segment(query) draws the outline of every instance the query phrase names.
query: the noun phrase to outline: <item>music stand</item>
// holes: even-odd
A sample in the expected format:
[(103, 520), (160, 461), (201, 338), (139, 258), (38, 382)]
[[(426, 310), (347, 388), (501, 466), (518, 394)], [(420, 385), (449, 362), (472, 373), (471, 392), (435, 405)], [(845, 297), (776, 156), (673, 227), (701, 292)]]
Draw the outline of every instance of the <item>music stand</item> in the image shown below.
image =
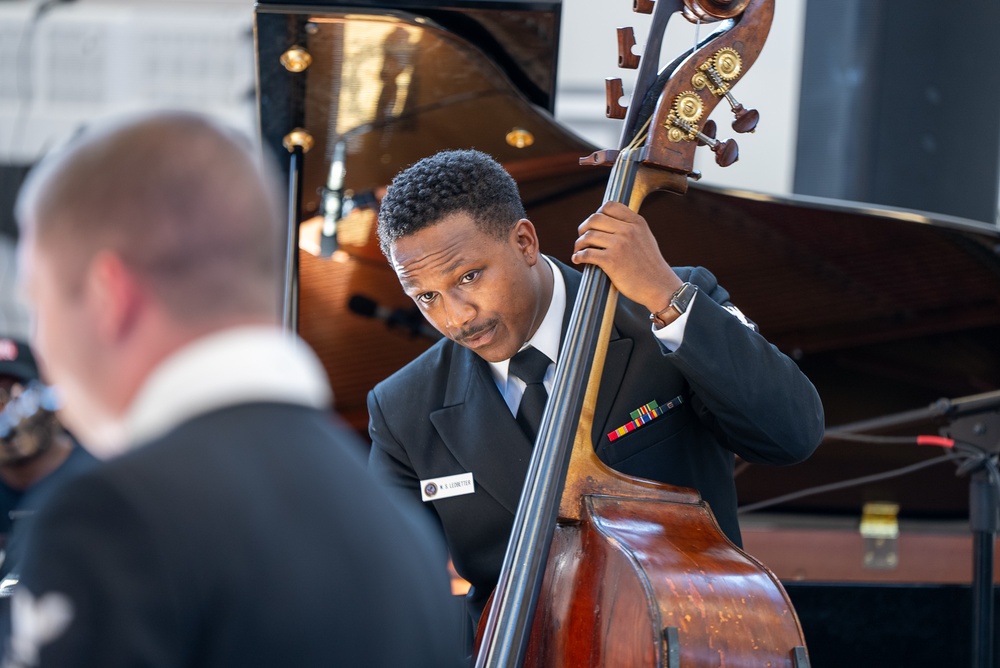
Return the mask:
[(993, 637), (994, 601), (993, 592), (994, 546), (1000, 523), (1000, 480), (991, 479), (991, 472), (996, 475), (996, 460), (1000, 450), (1000, 390), (951, 400), (942, 398), (925, 408), (847, 424), (826, 430), (829, 436), (840, 434), (859, 434), (874, 431), (912, 427), (942, 418), (948, 421), (938, 432), (954, 440), (975, 445), (985, 454), (977, 459), (966, 459), (959, 467), (958, 474), (970, 473), (969, 502), (969, 523), (973, 535), (972, 628), (972, 668), (993, 668)]

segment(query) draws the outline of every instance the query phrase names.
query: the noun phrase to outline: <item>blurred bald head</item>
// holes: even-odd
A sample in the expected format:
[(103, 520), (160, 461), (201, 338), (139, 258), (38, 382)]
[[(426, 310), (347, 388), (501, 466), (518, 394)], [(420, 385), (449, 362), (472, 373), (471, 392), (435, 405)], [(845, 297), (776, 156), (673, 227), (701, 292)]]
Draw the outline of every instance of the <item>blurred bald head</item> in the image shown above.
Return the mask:
[(31, 172), (20, 194), (15, 211), (23, 230), (38, 246), (61, 257), (60, 273), (67, 286), (77, 285), (93, 256), (100, 251), (113, 251), (177, 319), (190, 322), (235, 317), (278, 317), (284, 233), (273, 180), (252, 152), (247, 141), (205, 117), (194, 113), (162, 112), (95, 127), (49, 157)]

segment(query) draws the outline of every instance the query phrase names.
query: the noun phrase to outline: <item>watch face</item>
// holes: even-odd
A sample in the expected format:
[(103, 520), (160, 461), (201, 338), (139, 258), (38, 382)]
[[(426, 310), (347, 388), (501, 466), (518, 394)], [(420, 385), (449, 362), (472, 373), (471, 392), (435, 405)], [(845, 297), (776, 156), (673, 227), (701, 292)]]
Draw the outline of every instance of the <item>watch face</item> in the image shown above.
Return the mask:
[(684, 313), (687, 309), (694, 295), (697, 291), (697, 286), (690, 283), (684, 283), (673, 296), (671, 303), (679, 312)]

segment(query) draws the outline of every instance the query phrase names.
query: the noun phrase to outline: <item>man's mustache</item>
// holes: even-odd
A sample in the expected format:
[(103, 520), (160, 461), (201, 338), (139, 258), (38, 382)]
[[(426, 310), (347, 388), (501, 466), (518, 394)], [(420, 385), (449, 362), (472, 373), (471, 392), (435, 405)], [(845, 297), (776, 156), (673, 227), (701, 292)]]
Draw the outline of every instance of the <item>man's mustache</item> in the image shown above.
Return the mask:
[(481, 325), (463, 330), (453, 339), (460, 343), (469, 339), (474, 338), (486, 331), (494, 327), (499, 323), (498, 319), (493, 319)]

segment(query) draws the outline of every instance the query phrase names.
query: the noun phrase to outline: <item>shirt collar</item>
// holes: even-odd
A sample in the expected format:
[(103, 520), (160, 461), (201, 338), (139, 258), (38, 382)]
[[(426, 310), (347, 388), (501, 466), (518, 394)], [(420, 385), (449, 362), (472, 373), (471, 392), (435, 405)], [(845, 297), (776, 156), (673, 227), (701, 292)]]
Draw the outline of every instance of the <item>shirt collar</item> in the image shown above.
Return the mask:
[(252, 326), (228, 329), (199, 339), (176, 352), (159, 365), (146, 380), (122, 420), (123, 445), (130, 447), (157, 437), (190, 418), (226, 406), (257, 401), (289, 403), (329, 409), (332, 399), (332, 393), (323, 367), (313, 352), (301, 339), (274, 327)]

